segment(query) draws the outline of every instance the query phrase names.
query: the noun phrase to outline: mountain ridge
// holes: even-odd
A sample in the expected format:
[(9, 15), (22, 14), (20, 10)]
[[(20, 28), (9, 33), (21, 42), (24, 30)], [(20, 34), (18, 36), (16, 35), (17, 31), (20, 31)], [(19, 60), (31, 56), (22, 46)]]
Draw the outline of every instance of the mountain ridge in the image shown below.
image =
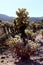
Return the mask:
[[(16, 17), (12, 17), (4, 14), (0, 14), (0, 20), (12, 22), (12, 20)], [(30, 22), (34, 21), (39, 22), (43, 19), (43, 15), (42, 17), (30, 17), (29, 20)]]

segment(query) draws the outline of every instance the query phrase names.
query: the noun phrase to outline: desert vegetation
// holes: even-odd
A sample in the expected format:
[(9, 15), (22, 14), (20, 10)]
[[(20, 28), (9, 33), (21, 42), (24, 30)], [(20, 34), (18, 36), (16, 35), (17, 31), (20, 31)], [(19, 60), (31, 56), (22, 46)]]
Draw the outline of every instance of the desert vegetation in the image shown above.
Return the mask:
[(25, 8), (20, 9), (20, 7), (17, 12), (16, 10), (16, 13), (17, 17), (11, 22), (13, 23), (8, 23), (10, 22), (6, 23), (0, 20), (0, 28), (1, 32), (2, 30), (4, 31), (0, 33), (0, 49), (3, 49), (3, 47), (6, 48), (6, 46), (9, 50), (9, 48), (13, 48), (14, 52), (15, 53), (16, 53), (18, 57), (21, 57), (21, 59), (25, 58), (29, 59), (31, 55), (34, 55), (35, 53), (41, 45), (41, 44), (38, 43), (41, 41), (37, 40), (36, 41), (36, 37), (39, 33), (40, 35), (40, 31), (43, 38), (43, 20), (40, 22), (30, 22), (29, 19), (29, 15), (27, 14), (29, 14)]

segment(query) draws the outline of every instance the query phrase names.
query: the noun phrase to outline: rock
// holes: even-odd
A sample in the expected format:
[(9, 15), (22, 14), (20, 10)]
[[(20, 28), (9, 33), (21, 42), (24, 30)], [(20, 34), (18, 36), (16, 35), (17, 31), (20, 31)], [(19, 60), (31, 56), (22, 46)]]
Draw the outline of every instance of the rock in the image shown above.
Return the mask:
[(5, 57), (1, 57), (1, 59), (5, 59)]
[(3, 60), (0, 62), (3, 63), (5, 61)]
[(6, 58), (9, 58), (9, 56), (6, 56)]
[(40, 61), (43, 61), (43, 58), (40, 58)]

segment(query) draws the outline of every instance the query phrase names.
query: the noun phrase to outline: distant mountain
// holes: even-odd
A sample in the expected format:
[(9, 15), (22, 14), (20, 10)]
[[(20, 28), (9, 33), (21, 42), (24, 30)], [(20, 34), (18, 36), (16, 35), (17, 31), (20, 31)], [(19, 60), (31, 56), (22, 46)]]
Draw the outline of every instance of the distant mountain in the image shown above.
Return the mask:
[(38, 22), (42, 22), (41, 21), (43, 18), (43, 17), (30, 17), (29, 19), (32, 23), (32, 21), (36, 22), (34, 21)]
[[(12, 21), (14, 17), (12, 17), (2, 14), (0, 14), (0, 20), (12, 22)], [(41, 20), (42, 18), (43, 20), (43, 17), (31, 17), (30, 16), (29, 21), (33, 22), (31, 21), (35, 21), (40, 22)]]
[(3, 14), (0, 14), (0, 20), (7, 21), (11, 22), (13, 19), (14, 18)]

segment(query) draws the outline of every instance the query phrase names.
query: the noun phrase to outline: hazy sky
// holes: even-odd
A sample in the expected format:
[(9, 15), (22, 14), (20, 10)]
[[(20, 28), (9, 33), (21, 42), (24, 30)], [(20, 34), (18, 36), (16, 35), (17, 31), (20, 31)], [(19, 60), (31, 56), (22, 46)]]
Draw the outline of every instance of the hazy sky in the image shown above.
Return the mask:
[(39, 17), (43, 16), (43, 0), (0, 0), (0, 14), (5, 14), (9, 16), (14, 16), (14, 18), (16, 14), (16, 10), (19, 8), (26, 8), (29, 13), (30, 16), (33, 17), (31, 16), (35, 17)]

